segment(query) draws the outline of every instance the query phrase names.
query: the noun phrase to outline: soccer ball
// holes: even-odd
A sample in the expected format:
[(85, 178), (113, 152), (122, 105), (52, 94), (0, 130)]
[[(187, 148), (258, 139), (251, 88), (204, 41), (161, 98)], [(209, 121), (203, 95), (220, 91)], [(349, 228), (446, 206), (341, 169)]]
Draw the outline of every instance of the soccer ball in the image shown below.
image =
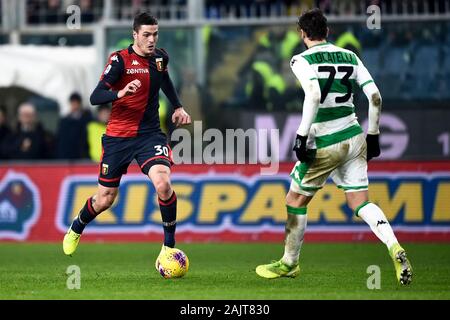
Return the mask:
[(166, 279), (171, 278), (178, 278), (183, 277), (187, 273), (189, 266), (189, 260), (186, 254), (182, 250), (175, 248), (171, 248), (165, 247), (161, 252), (156, 261), (155, 266), (160, 275)]

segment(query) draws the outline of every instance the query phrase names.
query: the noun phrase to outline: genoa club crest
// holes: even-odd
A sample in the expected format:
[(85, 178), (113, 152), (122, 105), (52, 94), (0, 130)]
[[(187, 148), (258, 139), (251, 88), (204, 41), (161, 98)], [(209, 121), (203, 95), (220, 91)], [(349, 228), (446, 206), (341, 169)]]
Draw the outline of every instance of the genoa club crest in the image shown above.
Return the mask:
[(156, 58), (155, 60), (157, 68), (157, 70), (161, 72), (162, 70), (163, 72), (163, 58)]
[(109, 170), (109, 168), (108, 164), (102, 164), (102, 175), (107, 175)]

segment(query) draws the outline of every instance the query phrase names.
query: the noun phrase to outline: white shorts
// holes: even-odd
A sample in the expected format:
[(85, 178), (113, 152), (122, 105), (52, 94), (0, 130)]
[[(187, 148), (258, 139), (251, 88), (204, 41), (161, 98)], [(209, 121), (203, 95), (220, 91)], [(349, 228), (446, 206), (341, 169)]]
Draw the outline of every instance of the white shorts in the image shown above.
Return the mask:
[(291, 173), (292, 179), (290, 189), (294, 192), (308, 196), (313, 196), (326, 182), (330, 175), (335, 184), (346, 192), (351, 192), (368, 190), (367, 161), (367, 148), (365, 139), (362, 133), (348, 139), (332, 145), (323, 148), (317, 149), (315, 157), (309, 164), (297, 162)]

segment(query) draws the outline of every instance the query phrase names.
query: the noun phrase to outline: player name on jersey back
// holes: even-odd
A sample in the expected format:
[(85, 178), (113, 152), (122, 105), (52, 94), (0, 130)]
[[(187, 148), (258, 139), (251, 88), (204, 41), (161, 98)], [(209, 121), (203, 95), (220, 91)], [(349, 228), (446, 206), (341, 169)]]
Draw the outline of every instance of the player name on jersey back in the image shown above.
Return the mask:
[(316, 116), (310, 129), (308, 137), (308, 146), (311, 148), (321, 148), (342, 141), (362, 132), (362, 130), (358, 123), (354, 108), (353, 97), (355, 92), (358, 87), (362, 88), (373, 81), (369, 73), (355, 53), (351, 51), (336, 46), (330, 43), (322, 43), (311, 47), (302, 53), (294, 56), (291, 60), (291, 67), (294, 73), (301, 82), (303, 80), (306, 85), (308, 81), (318, 81), (321, 95)]
[(324, 63), (339, 64), (337, 63), (348, 64), (356, 65), (358, 64), (356, 59), (355, 54), (339, 51), (334, 52), (317, 52), (302, 56), (311, 64), (317, 64)]

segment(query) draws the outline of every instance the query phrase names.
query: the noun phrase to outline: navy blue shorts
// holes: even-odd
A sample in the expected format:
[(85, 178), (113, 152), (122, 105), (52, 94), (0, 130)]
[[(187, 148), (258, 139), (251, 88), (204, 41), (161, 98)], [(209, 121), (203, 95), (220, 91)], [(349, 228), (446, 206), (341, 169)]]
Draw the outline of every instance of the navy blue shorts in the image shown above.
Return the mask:
[(128, 167), (135, 158), (143, 173), (147, 175), (152, 165), (161, 164), (169, 167), (173, 164), (172, 157), (172, 152), (170, 147), (167, 142), (167, 137), (163, 132), (159, 133), (124, 138), (118, 137), (113, 137), (105, 135), (102, 136), (102, 142), (103, 152), (100, 164), (100, 171), (98, 181), (100, 185), (107, 187), (118, 187), (123, 174), (126, 174)]

